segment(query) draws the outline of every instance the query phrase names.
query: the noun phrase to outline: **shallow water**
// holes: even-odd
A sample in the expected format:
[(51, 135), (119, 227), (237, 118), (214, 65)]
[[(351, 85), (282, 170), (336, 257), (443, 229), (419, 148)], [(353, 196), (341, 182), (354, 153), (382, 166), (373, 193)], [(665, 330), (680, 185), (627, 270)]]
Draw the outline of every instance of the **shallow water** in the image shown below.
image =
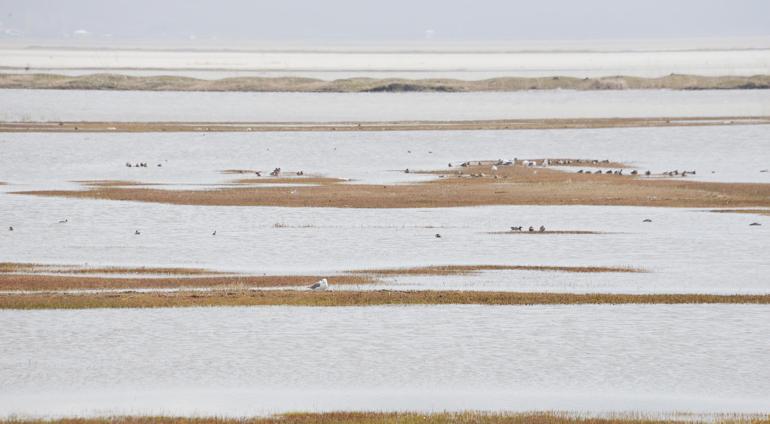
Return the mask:
[(0, 311), (0, 381), (0, 415), (41, 415), (198, 414), (236, 416), (293, 410), (523, 410), (767, 412), (770, 389), (770, 313), (765, 306), (733, 305), (628, 305), (624, 306), (540, 306), (518, 307), (452, 306), (346, 308), (292, 308), (286, 307), (52, 311)]
[(703, 75), (753, 75), (770, 73), (770, 51), (765, 40), (748, 48), (737, 48), (728, 44), (701, 49), (693, 46), (678, 46), (669, 41), (637, 50), (628, 50), (628, 40), (621, 46), (609, 46), (605, 43), (593, 42), (584, 46), (567, 45), (544, 47), (551, 50), (533, 50), (534, 43), (528, 43), (527, 51), (510, 44), (503, 46), (459, 46), (441, 51), (441, 46), (426, 44), (423, 48), (386, 46), (365, 48), (305, 49), (301, 51), (282, 51), (275, 48), (261, 51), (226, 51), (164, 50), (66, 49), (44, 48), (26, 49), (4, 46), (0, 52), (0, 66), (14, 72), (49, 72), (71, 74), (106, 72), (119, 73), (126, 71), (157, 75), (180, 75), (204, 78), (218, 78), (242, 75), (315, 77), (325, 79), (357, 77), (389, 77), (478, 79), (507, 76), (557, 76), (590, 77), (620, 75), (659, 77), (673, 73)]
[[(4, 261), (127, 266), (185, 266), (257, 274), (332, 274), (344, 270), (459, 264), (485, 264), (636, 267), (648, 270), (649, 274), (582, 274), (551, 272), (496, 272), (464, 277), (398, 278), (379, 288), (474, 289), (492, 290), (647, 293), (770, 293), (770, 260), (756, 252), (766, 251), (770, 218), (677, 209), (610, 207), (505, 207), (373, 210), (308, 208), (174, 206), (153, 204), (3, 195), (3, 230), (0, 234), (0, 256)], [(584, 235), (537, 235), (489, 234), (506, 229), (510, 224), (545, 225), (554, 229), (602, 231), (610, 234)], [(57, 224), (63, 215), (69, 218), (68, 224)], [(765, 223), (762, 227), (747, 226), (754, 221)], [(652, 224), (641, 223), (647, 217), (654, 219)], [(6, 231), (7, 225), (14, 225), (15, 232)]]
[[(696, 180), (770, 182), (770, 173), (758, 172), (770, 166), (770, 126), (725, 126), (715, 127), (579, 130), (351, 133), (84, 134), (4, 134), (0, 136), (0, 180), (10, 184), (0, 187), (0, 256), (4, 261), (102, 265), (207, 267), (216, 270), (269, 274), (330, 273), (356, 269), (461, 264), (484, 264), (639, 267), (651, 272), (643, 274), (587, 274), (509, 271), (458, 277), (398, 277), (374, 288), (651, 293), (770, 293), (770, 260), (756, 253), (767, 250), (768, 217), (754, 215), (716, 214), (698, 210), (613, 207), (487, 207), (434, 209), (378, 210), (183, 206), (24, 196), (7, 193), (22, 190), (80, 187), (69, 181), (112, 179), (166, 184), (158, 188), (203, 189), (196, 184), (221, 184), (248, 175), (222, 175), (222, 169), (297, 169), (372, 183), (414, 181), (417, 177), (397, 169), (434, 169), (469, 159), (561, 157), (608, 158), (658, 172), (669, 169), (698, 169)], [(596, 231), (604, 234), (531, 235), (495, 234), (515, 225), (544, 226), (552, 230)], [(149, 162), (150, 168), (126, 168), (125, 161)], [(763, 223), (762, 227), (748, 227), (751, 222)], [(654, 219), (652, 224), (641, 223), (644, 218)]]
[(637, 117), (748, 116), (770, 116), (770, 96), (767, 90), (671, 91), (663, 90), (590, 91), (586, 92), (567, 90), (506, 92), (458, 93), (275, 93), (110, 91), (79, 90), (0, 90), (0, 121), (200, 121), (285, 122), (452, 120)]
[[(770, 182), (770, 164), (770, 125), (560, 130), (367, 132), (342, 133), (326, 132), (213, 133), (75, 134), (56, 133), (44, 134), (0, 133), (0, 180), (19, 186), (14, 188), (46, 187), (79, 180), (127, 180), (161, 183), (215, 184), (251, 177), (247, 175), (224, 175), (219, 172), (228, 169), (250, 169), (268, 171), (280, 166), (285, 172), (304, 170), (306, 174), (318, 174), (374, 183), (413, 181), (424, 177), (403, 173), (403, 169), (423, 170), (444, 169), (450, 161), (456, 165), (467, 160), (486, 160), (518, 158), (572, 158), (609, 159), (626, 163), (643, 171), (696, 170), (697, 174), (687, 179), (734, 182)], [(126, 168), (125, 162), (148, 162), (149, 168)]]

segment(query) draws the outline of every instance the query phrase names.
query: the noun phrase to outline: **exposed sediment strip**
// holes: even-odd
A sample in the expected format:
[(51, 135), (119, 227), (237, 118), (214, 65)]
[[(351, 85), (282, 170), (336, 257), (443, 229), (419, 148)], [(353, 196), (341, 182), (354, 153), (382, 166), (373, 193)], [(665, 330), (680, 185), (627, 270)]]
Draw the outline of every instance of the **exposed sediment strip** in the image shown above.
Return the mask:
[(770, 216), (770, 209), (744, 209), (726, 210), (713, 210), (710, 212), (719, 213), (727, 213), (742, 214), (757, 215)]
[[(417, 275), (467, 275), (482, 271), (498, 271), (502, 270), (586, 273), (602, 273), (615, 272), (622, 273), (645, 272), (636, 268), (618, 267), (498, 265), (453, 265), (410, 268), (374, 269), (347, 272), (333, 275), (264, 275), (258, 276), (223, 274), (198, 269), (178, 268), (79, 267), (73, 266), (18, 263), (0, 263), (0, 291), (27, 291), (103, 290), (160, 289), (211, 288), (248, 288), (305, 287), (323, 278), (327, 278), (331, 285), (358, 285), (379, 283), (379, 277), (387, 277)], [(138, 276), (98, 276), (89, 274), (133, 274)], [(144, 274), (168, 274), (163, 276), (148, 276)]]
[(596, 231), (576, 230), (561, 230), (529, 231), (526, 229), (521, 229), (523, 230), (509, 231), (490, 232), (490, 234), (496, 234), (519, 235), (590, 235), (607, 234), (609, 233)]
[(347, 285), (370, 284), (376, 283), (376, 279), (370, 276), (358, 275), (342, 275), (329, 277), (300, 275), (294, 276), (209, 276), (131, 277), (106, 277), (71, 275), (11, 274), (0, 274), (0, 291), (34, 291), (67, 290), (122, 289), (158, 289), (181, 288), (208, 288), (247, 287), (252, 288), (275, 287), (300, 287), (309, 285), (323, 278), (328, 278), (331, 285)]
[(14, 192), (27, 195), (131, 201), (185, 205), (220, 206), (273, 206), (296, 207), (377, 208), (419, 208), (499, 205), (570, 205), (732, 208), (770, 207), (770, 184), (756, 183), (722, 183), (689, 180), (685, 178), (651, 178), (638, 176), (564, 172), (548, 168), (538, 168), (501, 166), (494, 172), (489, 166), (483, 165), (424, 172), (437, 176), (435, 180), (405, 184), (382, 185), (354, 183), (320, 183), (316, 185), (289, 187), (258, 187), (234, 186), (208, 190), (170, 190), (147, 187), (115, 186), (109, 184), (89, 185), (89, 190), (43, 190)]
[(366, 270), (355, 271), (356, 274), (382, 276), (406, 276), (417, 275), (434, 276), (457, 275), (466, 275), (476, 273), (482, 271), (534, 271), (557, 272), (586, 273), (643, 273), (647, 271), (641, 269), (629, 267), (571, 266), (520, 265), (445, 265), (443, 266), (429, 266), (423, 267), (401, 268), (370, 269)]
[(425, 414), (413, 412), (341, 412), (307, 413), (302, 412), (250, 418), (196, 417), (150, 416), (128, 416), (97, 418), (69, 418), (57, 419), (15, 418), (0, 420), (0, 424), (590, 424), (770, 424), (770, 416), (762, 415), (720, 414), (701, 417), (691, 414), (682, 414), (680, 419), (676, 414), (668, 418), (662, 418), (657, 414), (652, 417), (645, 417), (639, 413), (627, 414), (616, 413), (609, 417), (550, 412), (502, 413), (492, 413), (470, 411), (454, 413), (435, 413)]
[(118, 267), (67, 265), (32, 263), (0, 262), (0, 275), (9, 273), (52, 274), (126, 274), (145, 275), (149, 274), (183, 276), (221, 276), (227, 274), (225, 273), (198, 268), (164, 267)]
[(253, 76), (235, 77), (211, 80), (177, 76), (133, 76), (105, 73), (75, 76), (45, 73), (1, 73), (0, 78), (0, 88), (33, 89), (117, 90), (166, 91), (217, 91), (240, 92), (463, 92), (541, 90), (563, 89), (589, 91), (594, 90), (651, 89), (693, 90), (716, 89), (770, 89), (770, 75), (738, 76), (708, 76), (675, 74), (654, 78), (637, 77), (624, 75), (588, 78), (557, 76), (531, 77), (502, 77), (479, 80), (440, 79), (368, 78), (349, 78), (330, 81), (311, 78), (285, 77), (257, 77)]
[(696, 294), (591, 294), (456, 291), (330, 291), (323, 292), (287, 290), (281, 291), (220, 290), (187, 292), (183, 291), (158, 293), (134, 292), (77, 294), (44, 293), (0, 294), (0, 309), (63, 309), (183, 307), (236, 306), (269, 306), (273, 305), (322, 307), (343, 306), (474, 304), (485, 305), (548, 305), (571, 304), (770, 304), (770, 295), (718, 295)]
[(57, 132), (71, 133), (86, 132), (131, 133), (154, 132), (263, 132), (378, 131), (501, 130), (546, 129), (579, 129), (602, 128), (709, 126), (720, 125), (770, 125), (770, 116), (726, 116), (724, 117), (665, 117), (643, 118), (585, 118), (563, 119), (520, 119), (498, 120), (438, 121), (393, 121), (371, 122), (195, 122), (81, 122), (74, 121), (48, 122), (0, 122), (0, 132)]

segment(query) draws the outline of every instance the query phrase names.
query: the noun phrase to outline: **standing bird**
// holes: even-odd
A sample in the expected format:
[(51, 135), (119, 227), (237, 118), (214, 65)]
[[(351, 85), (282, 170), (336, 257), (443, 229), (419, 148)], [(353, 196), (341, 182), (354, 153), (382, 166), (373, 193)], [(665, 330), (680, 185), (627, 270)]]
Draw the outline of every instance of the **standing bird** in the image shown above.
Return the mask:
[(546, 231), (546, 230), (545, 226), (541, 225), (539, 228), (539, 232), (541, 232), (541, 233)]
[(216, 236), (217, 232), (216, 229), (212, 234), (212, 236)]
[(309, 287), (310, 290), (319, 291), (324, 291), (328, 289), (329, 287), (327, 280), (327, 279), (324, 278)]
[(14, 231), (14, 230), (13, 226), (9, 226), (9, 231)]

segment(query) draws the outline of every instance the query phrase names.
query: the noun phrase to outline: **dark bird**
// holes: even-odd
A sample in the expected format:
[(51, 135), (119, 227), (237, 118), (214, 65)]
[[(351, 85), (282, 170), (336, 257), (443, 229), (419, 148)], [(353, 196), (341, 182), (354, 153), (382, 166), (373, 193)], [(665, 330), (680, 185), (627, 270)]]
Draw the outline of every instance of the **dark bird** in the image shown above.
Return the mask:
[(435, 238), (441, 238), (442, 236), (440, 234), (436, 233), (435, 236)]
[(650, 219), (644, 219), (643, 222), (646, 223), (650, 223), (653, 221)]
[(14, 230), (13, 226), (10, 226), (9, 229), (9, 231), (14, 231)]
[(751, 226), (760, 226), (763, 225), (757, 222), (754, 222), (749, 225)]
[(137, 229), (134, 234), (136, 235), (140, 235), (141, 234), (139, 230)]
[(216, 236), (217, 232), (216, 229), (212, 234), (212, 236)]

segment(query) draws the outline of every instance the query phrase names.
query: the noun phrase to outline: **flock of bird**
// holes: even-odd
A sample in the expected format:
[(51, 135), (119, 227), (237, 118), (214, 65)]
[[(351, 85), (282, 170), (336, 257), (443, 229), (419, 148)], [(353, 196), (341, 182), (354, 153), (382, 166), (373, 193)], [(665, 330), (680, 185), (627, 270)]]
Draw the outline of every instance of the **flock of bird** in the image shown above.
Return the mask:
[[(146, 162), (140, 162), (132, 164), (133, 163), (127, 162), (126, 162), (125, 166), (130, 168), (133, 167), (141, 167), (145, 168), (149, 166), (148, 165)], [(162, 164), (158, 162), (157, 167), (162, 167)]]
[[(523, 226), (511, 226), (510, 229), (515, 232), (519, 232), (523, 231)], [(537, 232), (543, 233), (546, 231), (546, 227), (542, 224), (537, 230)], [(536, 232), (535, 228), (533, 226), (529, 226), (528, 228), (528, 232)]]

